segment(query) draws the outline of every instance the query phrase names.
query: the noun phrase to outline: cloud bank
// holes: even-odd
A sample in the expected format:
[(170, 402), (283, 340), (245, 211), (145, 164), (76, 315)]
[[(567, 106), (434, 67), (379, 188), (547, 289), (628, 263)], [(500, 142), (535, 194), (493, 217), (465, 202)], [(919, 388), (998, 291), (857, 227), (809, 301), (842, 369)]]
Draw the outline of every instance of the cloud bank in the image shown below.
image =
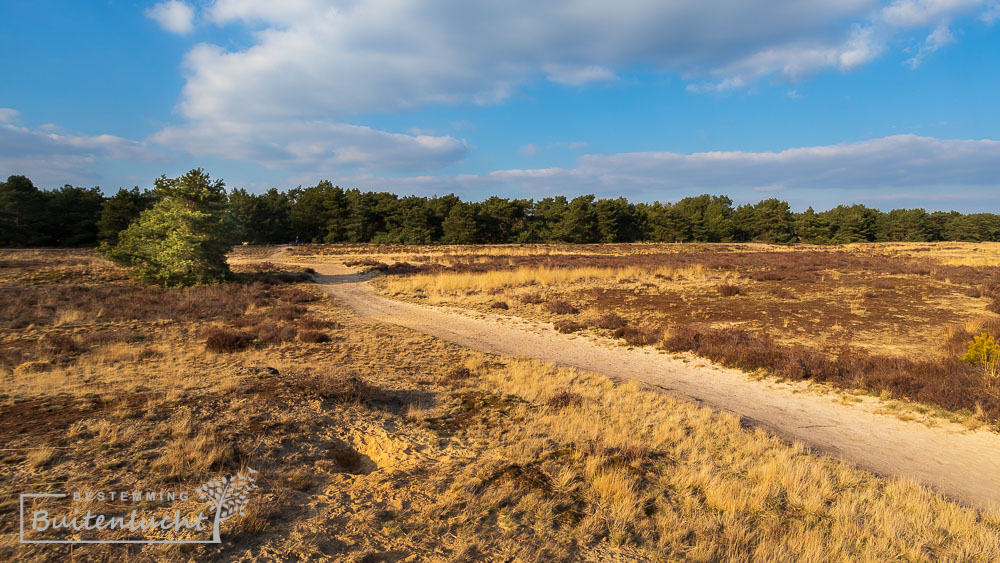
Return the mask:
[[(155, 134), (153, 140), (195, 155), (254, 160), (270, 167), (302, 170), (425, 171), (462, 161), (469, 149), (463, 140), (450, 137), (379, 131), (353, 123), (363, 114), (403, 111), (432, 104), (492, 104), (504, 101), (525, 85), (540, 80), (576, 87), (618, 81), (620, 72), (637, 69), (682, 74), (693, 91), (719, 91), (747, 86), (769, 76), (793, 80), (827, 68), (847, 71), (875, 59), (899, 33), (918, 33), (923, 39), (909, 65), (914, 67), (955, 39), (948, 26), (957, 18), (979, 15), (984, 21), (993, 17), (996, 3), (977, 0), (706, 0), (696, 3), (653, 0), (623, 0), (613, 3), (578, 0), (479, 2), (451, 0), (430, 3), (413, 0), (216, 0), (203, 6), (200, 21), (219, 26), (242, 26), (251, 33), (252, 45), (239, 50), (206, 43), (195, 45), (184, 58), (186, 81), (177, 110), (184, 121)], [(149, 14), (169, 30), (187, 34), (195, 19), (191, 7), (181, 1), (158, 3)]]
[[(941, 193), (941, 188), (961, 186), (969, 195), (994, 193), (1000, 171), (1000, 140), (944, 140), (913, 135), (898, 135), (859, 142), (788, 149), (778, 152), (706, 152), (702, 153), (646, 152), (580, 156), (575, 167), (497, 170), (483, 175), (430, 176), (404, 178), (357, 176), (351, 179), (356, 185), (405, 193), (450, 193), (487, 194), (502, 189), (531, 195), (574, 195), (592, 193), (607, 197), (625, 196), (635, 200), (671, 200), (688, 195), (708, 192), (729, 194), (747, 200), (775, 197), (790, 198), (801, 192), (837, 194), (838, 199), (849, 193), (852, 200), (878, 200), (887, 195), (898, 198), (901, 191), (925, 200)], [(943, 192), (947, 198), (956, 198), (962, 195), (949, 189)], [(994, 204), (1000, 199), (995, 193), (987, 199)]]
[(163, 154), (144, 143), (106, 134), (92, 136), (52, 132), (51, 128), (31, 129), (17, 124), (18, 111), (8, 108), (0, 108), (0, 173), (4, 177), (15, 174), (27, 176), (40, 186), (50, 187), (67, 183), (79, 184), (90, 184), (98, 181), (102, 178), (94, 169), (95, 165), (103, 161), (113, 160), (130, 161), (150, 161), (163, 158)]

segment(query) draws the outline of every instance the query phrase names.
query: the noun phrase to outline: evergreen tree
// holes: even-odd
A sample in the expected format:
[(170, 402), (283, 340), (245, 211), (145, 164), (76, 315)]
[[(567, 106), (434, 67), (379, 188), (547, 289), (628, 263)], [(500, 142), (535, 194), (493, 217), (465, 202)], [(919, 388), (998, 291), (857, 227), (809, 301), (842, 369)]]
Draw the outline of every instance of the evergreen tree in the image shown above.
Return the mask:
[(449, 212), (442, 225), (443, 231), (443, 238), (440, 240), (446, 244), (471, 244), (479, 242), (478, 235), (476, 217), (472, 206), (461, 202), (451, 207)]
[(799, 242), (811, 244), (828, 244), (830, 235), (829, 225), (824, 216), (815, 212), (811, 206), (806, 211), (796, 216), (794, 220), (794, 226), (795, 234)]
[(597, 228), (600, 242), (610, 243), (623, 242), (633, 242), (642, 239), (642, 232), (641, 223), (636, 210), (636, 206), (630, 203), (624, 198), (602, 199), (594, 203), (597, 221)]
[(99, 188), (82, 188), (65, 185), (64, 187), (46, 194), (46, 215), (47, 229), (50, 239), (50, 244), (67, 247), (94, 245), (98, 239), (98, 222), (101, 215), (105, 198)]
[(129, 224), (138, 218), (141, 212), (152, 206), (154, 202), (154, 197), (152, 193), (145, 191), (140, 192), (139, 187), (135, 187), (131, 190), (121, 189), (113, 196), (103, 201), (100, 217), (97, 222), (98, 242), (102, 243), (115, 244), (119, 233), (127, 228)]
[(159, 200), (153, 207), (142, 212), (139, 218), (119, 234), (117, 244), (102, 244), (99, 251), (117, 264), (127, 268), (140, 281), (172, 287), (221, 282), (231, 277), (225, 255), (232, 248), (234, 227), (226, 210), (227, 199), (224, 184), (221, 180), (213, 182), (204, 170), (196, 169), (181, 177), (169, 179), (164, 176), (156, 180), (154, 192)]
[(570, 243), (593, 243), (599, 240), (597, 213), (594, 207), (594, 195), (575, 197), (567, 206), (558, 223), (552, 228), (551, 235), (554, 240)]
[(6, 182), (0, 183), (0, 246), (27, 246), (47, 244), (51, 239), (45, 231), (45, 195), (25, 176), (9, 176)]
[(770, 198), (753, 205), (744, 205), (739, 207), (732, 216), (732, 223), (734, 227), (734, 239), (742, 241), (757, 241), (775, 243), (788, 243), (794, 238), (793, 217), (787, 202), (782, 201), (775, 198)]

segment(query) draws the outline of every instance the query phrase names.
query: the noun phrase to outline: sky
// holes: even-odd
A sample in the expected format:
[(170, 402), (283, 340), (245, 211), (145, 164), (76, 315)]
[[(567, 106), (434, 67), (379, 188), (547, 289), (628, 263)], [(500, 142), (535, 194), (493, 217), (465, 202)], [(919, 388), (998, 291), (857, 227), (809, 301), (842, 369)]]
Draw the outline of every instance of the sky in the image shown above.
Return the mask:
[(64, 185), (99, 186), (107, 193), (202, 167), (231, 187), (260, 191), (314, 185), (324, 178), (344, 187), (422, 195), (455, 193), (465, 199), (593, 194), (639, 201), (672, 201), (700, 193), (726, 194), (739, 204), (777, 196), (797, 210), (860, 203), (876, 207), (1000, 212), (1000, 0), (614, 0), (284, 0), (108, 1), (5, 0), (0, 6), (0, 178), (21, 173), (46, 190)]

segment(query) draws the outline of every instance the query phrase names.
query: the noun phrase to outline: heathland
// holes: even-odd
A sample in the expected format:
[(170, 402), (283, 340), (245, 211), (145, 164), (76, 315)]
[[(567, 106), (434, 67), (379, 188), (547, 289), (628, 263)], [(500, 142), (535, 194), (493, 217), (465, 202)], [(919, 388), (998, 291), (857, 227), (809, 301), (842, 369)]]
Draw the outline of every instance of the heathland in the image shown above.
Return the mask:
[[(0, 417), (3, 557), (12, 559), (93, 558), (287, 559), (596, 560), (728, 559), (805, 560), (995, 560), (1000, 558), (1000, 514), (962, 506), (915, 484), (874, 475), (742, 424), (738, 418), (681, 401), (644, 386), (535, 362), (476, 353), (413, 331), (357, 316), (316, 289), (307, 270), (269, 263), (272, 250), (246, 247), (230, 258), (241, 278), (229, 284), (170, 290), (140, 286), (90, 251), (4, 251), (0, 254), (2, 407)], [(866, 374), (883, 373), (890, 385), (919, 366), (908, 385), (933, 389), (933, 372), (958, 383), (954, 405), (934, 392), (910, 397), (993, 424), (991, 389), (973, 363), (952, 363), (973, 333), (996, 330), (994, 247), (955, 245), (812, 249), (804, 248), (636, 245), (601, 247), (308, 247), (299, 254), (362, 262), (384, 274), (375, 283), (401, 298), (557, 321), (564, 330), (608, 332), (628, 344), (681, 348), (784, 377), (826, 377), (840, 361), (863, 375), (843, 383), (896, 393)], [(84, 488), (127, 489), (189, 487), (248, 466), (260, 471), (260, 489), (246, 515), (227, 523), (221, 547), (26, 546), (17, 543), (17, 493)], [(815, 371), (782, 372), (784, 364)]]
[(404, 247), (338, 246), (305, 250), (310, 253), (331, 253), (352, 264), (385, 274), (375, 282), (388, 295), (428, 304), (444, 304), (552, 322), (561, 332), (582, 332), (620, 338), (625, 344), (657, 346), (672, 352), (691, 352), (737, 368), (795, 380), (807, 380), (911, 401), (940, 409), (946, 414), (996, 425), (1000, 412), (996, 362), (968, 362), (969, 343), (978, 335), (1000, 340), (1000, 245), (944, 243), (785, 247), (769, 245), (640, 245), (469, 247)]

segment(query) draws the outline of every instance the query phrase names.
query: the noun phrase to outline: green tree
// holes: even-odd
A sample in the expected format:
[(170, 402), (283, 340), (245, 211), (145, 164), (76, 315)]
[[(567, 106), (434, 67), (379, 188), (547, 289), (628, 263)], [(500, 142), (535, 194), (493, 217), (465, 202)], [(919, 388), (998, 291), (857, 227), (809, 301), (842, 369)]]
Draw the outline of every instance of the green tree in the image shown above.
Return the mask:
[(443, 233), (442, 242), (449, 244), (472, 244), (478, 242), (477, 231), (477, 226), (475, 212), (472, 206), (466, 203), (460, 202), (452, 206), (442, 225)]
[(45, 244), (49, 242), (44, 228), (45, 206), (45, 196), (26, 176), (9, 176), (7, 181), (0, 183), (0, 246), (27, 246)]
[(60, 246), (68, 247), (92, 245), (98, 242), (98, 222), (102, 212), (104, 197), (99, 188), (83, 188), (66, 185), (62, 188), (46, 193), (47, 223), (51, 243)]
[(625, 242), (633, 242), (642, 239), (642, 230), (641, 223), (634, 204), (629, 203), (625, 198), (621, 197), (616, 199), (600, 199), (595, 204), (598, 231), (600, 242), (610, 243)]
[(739, 207), (732, 216), (735, 239), (743, 241), (758, 241), (776, 243), (783, 243), (790, 242), (793, 238), (793, 218), (788, 203), (774, 198), (770, 198), (753, 205), (744, 205)]
[(116, 263), (129, 269), (133, 276), (144, 282), (171, 287), (216, 283), (229, 279), (231, 275), (226, 260), (226, 253), (232, 248), (234, 227), (226, 209), (227, 198), (224, 183), (220, 180), (214, 181), (201, 169), (195, 169), (178, 178), (157, 178), (154, 192), (160, 200), (152, 207), (142, 212), (137, 220), (119, 234), (117, 244), (102, 244), (100, 252)]
[(829, 226), (826, 220), (822, 215), (815, 212), (811, 206), (804, 212), (796, 215), (794, 219), (794, 226), (795, 234), (799, 242), (810, 244), (827, 244), (829, 241)]
[(588, 195), (575, 197), (567, 206), (560, 220), (552, 229), (552, 237), (556, 240), (569, 243), (593, 243), (599, 240), (597, 213), (594, 204), (595, 195)]
[(102, 205), (100, 216), (97, 222), (98, 243), (117, 244), (118, 234), (126, 229), (128, 225), (138, 218), (141, 212), (151, 207), (154, 202), (154, 196), (148, 191), (140, 191), (137, 186), (130, 190), (122, 188), (113, 196), (105, 199)]

